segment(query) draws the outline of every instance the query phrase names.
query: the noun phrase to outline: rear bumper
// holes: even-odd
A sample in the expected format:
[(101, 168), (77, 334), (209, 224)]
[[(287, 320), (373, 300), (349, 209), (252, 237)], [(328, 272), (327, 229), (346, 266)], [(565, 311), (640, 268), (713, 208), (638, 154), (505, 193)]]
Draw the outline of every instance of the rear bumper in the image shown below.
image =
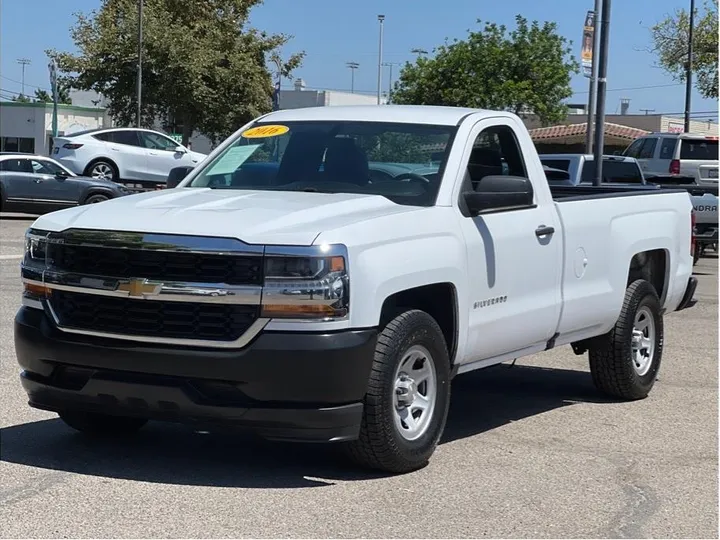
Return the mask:
[(680, 311), (693, 306), (697, 302), (693, 298), (695, 292), (697, 287), (698, 281), (696, 277), (690, 277), (687, 284), (685, 292), (680, 303), (676, 309), (676, 311)]
[(23, 368), (21, 380), (31, 406), (50, 411), (79, 410), (191, 424), (200, 427), (229, 427), (249, 430), (267, 439), (321, 442), (352, 440), (358, 436), (362, 412), (362, 403), (370, 373), (377, 331), (371, 329), (336, 333), (263, 333), (243, 350), (188, 349), (149, 345), (66, 334), (55, 328), (42, 311), (23, 307), (15, 317), (15, 345), (19, 364)]

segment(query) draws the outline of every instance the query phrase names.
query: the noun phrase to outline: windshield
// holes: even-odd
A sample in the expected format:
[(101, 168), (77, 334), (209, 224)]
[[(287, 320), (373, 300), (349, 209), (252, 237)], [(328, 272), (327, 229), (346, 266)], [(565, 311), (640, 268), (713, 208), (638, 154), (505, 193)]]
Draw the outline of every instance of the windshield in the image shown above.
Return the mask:
[(309, 122), (288, 122), (280, 124), (256, 123), (242, 133), (234, 143), (205, 165), (186, 187), (207, 187), (217, 189), (292, 191), (371, 194), (383, 196), (397, 203), (418, 206), (430, 206), (434, 204), (447, 157), (456, 128), (449, 126), (368, 122), (313, 121)]

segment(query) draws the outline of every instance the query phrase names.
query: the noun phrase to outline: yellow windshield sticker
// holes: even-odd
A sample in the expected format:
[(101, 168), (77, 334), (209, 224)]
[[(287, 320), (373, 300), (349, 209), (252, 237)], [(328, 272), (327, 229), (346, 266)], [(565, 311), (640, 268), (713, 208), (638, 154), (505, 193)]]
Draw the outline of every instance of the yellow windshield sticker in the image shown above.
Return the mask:
[(281, 125), (261, 125), (248, 129), (241, 134), (245, 138), (259, 138), (272, 137), (282, 135), (289, 131), (289, 127)]

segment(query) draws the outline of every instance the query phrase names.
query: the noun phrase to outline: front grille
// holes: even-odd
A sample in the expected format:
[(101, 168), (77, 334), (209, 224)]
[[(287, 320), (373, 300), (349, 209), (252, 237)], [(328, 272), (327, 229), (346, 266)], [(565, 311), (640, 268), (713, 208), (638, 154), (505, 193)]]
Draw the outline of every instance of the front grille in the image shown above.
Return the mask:
[(53, 269), (87, 275), (121, 278), (139, 278), (208, 283), (224, 283), (232, 285), (262, 285), (262, 257), (249, 255), (217, 254), (206, 254), (145, 250), (89, 247), (63, 244), (49, 244), (48, 249), (49, 262)]
[(259, 306), (245, 305), (217, 304), (139, 300), (53, 290), (50, 302), (61, 326), (75, 329), (136, 336), (223, 341), (233, 341), (241, 337), (259, 316)]

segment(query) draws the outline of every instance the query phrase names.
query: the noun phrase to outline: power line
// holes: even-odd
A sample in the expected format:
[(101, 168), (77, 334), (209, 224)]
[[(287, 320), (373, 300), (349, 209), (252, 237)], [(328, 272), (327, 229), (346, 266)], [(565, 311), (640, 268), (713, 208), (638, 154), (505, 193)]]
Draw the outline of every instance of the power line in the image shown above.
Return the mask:
[[(47, 88), (38, 86), (30, 84), (31, 83), (25, 83), (25, 86), (32, 88), (48, 91), (51, 91)], [(10, 82), (13, 82), (18, 84), (22, 84), (22, 82), (5, 76), (0, 75), (0, 79), (1, 78)]]
[[(672, 83), (670, 84), (663, 84), (642, 86), (611, 89), (606, 90), (606, 92), (613, 92), (624, 91), (639, 90), (660, 88), (680, 86), (683, 84), (681, 83)], [(590, 91), (579, 91), (574, 93), (574, 95), (586, 94)]]

